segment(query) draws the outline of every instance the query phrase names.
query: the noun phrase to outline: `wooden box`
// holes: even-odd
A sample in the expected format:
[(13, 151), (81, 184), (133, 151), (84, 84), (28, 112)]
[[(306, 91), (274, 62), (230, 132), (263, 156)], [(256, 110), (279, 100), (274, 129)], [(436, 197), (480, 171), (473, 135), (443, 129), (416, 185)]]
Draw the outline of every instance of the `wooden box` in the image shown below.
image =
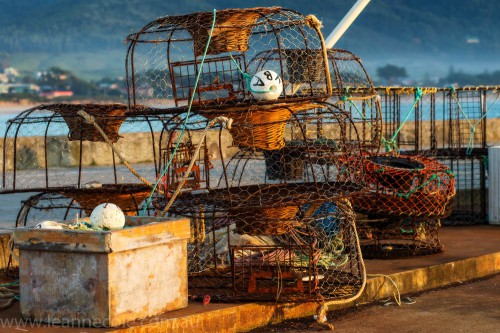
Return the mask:
[(128, 322), (153, 316), (164, 312), (187, 307), (188, 300), (187, 287), (187, 241), (189, 237), (189, 221), (185, 219), (162, 219), (151, 217), (127, 217), (126, 224), (131, 227), (113, 231), (91, 231), (36, 229), (21, 228), (14, 231), (15, 243), (20, 252), (19, 269), (21, 314), (26, 319), (62, 325), (114, 327)]

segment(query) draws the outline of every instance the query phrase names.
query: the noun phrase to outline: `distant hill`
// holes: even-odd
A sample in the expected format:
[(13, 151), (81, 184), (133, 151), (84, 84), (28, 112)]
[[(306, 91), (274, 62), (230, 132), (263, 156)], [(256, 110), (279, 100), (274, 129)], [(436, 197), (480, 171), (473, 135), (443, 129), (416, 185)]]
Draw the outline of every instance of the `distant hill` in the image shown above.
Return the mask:
[[(252, 0), (240, 1), (221, 0), (217, 1), (113, 0), (26, 0), (20, 1), (0, 0), (0, 60), (17, 66), (24, 70), (39, 70), (55, 64), (64, 66), (86, 76), (113, 75), (124, 75), (125, 47), (123, 43), (126, 36), (157, 17), (199, 11), (239, 7), (267, 6), (271, 1)], [(444, 72), (452, 65), (456, 69), (476, 70), (481, 71), (487, 68), (499, 69), (500, 39), (500, 1), (484, 0), (457, 1), (453, 0), (373, 0), (336, 46), (351, 50), (360, 56), (372, 71), (377, 66), (392, 63), (408, 67), (410, 73), (417, 71), (428, 71), (431, 75), (436, 67)], [(294, 9), (306, 14), (314, 14), (324, 23), (324, 34), (328, 35), (353, 4), (355, 0), (291, 1), (274, 0), (272, 4)]]

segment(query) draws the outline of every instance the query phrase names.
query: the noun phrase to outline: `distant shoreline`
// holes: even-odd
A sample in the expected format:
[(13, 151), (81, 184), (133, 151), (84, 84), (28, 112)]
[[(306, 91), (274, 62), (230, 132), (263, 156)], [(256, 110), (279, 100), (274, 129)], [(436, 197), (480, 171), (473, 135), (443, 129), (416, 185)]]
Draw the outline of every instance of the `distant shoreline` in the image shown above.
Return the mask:
[(46, 101), (42, 101), (38, 102), (26, 99), (22, 99), (18, 102), (8, 101), (0, 101), (0, 115), (11, 114), (17, 114), (23, 111), (31, 108), (37, 105), (44, 104), (60, 103), (79, 104), (95, 103), (98, 104), (120, 104), (124, 102), (116, 101), (105, 101), (97, 100), (99, 101), (89, 100), (83, 100), (61, 101), (56, 100)]
[(0, 101), (0, 114), (15, 114), (19, 113), (36, 105), (38, 104), (31, 101), (22, 101), (17, 103), (15, 102), (4, 101)]

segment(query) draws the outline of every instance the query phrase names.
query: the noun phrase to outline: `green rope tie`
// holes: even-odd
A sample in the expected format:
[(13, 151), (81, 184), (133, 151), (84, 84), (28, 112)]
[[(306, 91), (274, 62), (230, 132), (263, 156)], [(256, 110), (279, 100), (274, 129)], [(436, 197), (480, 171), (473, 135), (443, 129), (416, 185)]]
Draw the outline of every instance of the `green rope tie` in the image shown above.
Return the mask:
[(406, 193), (398, 193), (397, 196), (400, 197), (407, 199), (408, 198), (414, 193), (420, 189), (426, 186), (432, 181), (437, 178), (438, 180), (438, 186), (442, 185), (441, 184), (441, 181), (439, 176), (437, 174), (433, 174), (427, 181), (418, 186), (414, 189)]
[(466, 151), (466, 155), (471, 155), (472, 153), (474, 142), (474, 136), (477, 125), (484, 119), (496, 103), (500, 95), (498, 91), (495, 99), (490, 106), (482, 116), (473, 124), (463, 109), (458, 99), (456, 90), (454, 86), (450, 86), (451, 94), (455, 101), (457, 105), (457, 107), (460, 111), (468, 123), (471, 129), (470, 131), (469, 140)]
[(343, 102), (348, 102), (350, 106), (352, 106), (363, 120), (366, 121), (369, 125), (369, 126), (373, 127), (373, 126), (363, 114), (359, 109), (355, 103), (350, 99), (351, 96), (349, 91), (349, 87), (348, 85), (345, 89), (345, 95), (340, 98)]
[(394, 139), (386, 140), (385, 137), (382, 137), (381, 140), (382, 144), (385, 146), (386, 150), (386, 152), (390, 152), (395, 151), (393, 152), (399, 153), (399, 148), (398, 148), (395, 140)]
[(144, 206), (142, 213), (145, 215), (148, 207), (152, 199), (152, 197), (158, 186), (158, 185), (167, 172), (172, 162), (180, 144), (185, 131), (190, 114), (194, 99), (195, 94), (200, 78), (202, 70), (203, 65), (206, 57), (216, 23), (216, 9), (214, 9), (213, 14), (213, 19), (210, 31), (203, 55), (200, 63), (198, 69), (198, 74), (197, 74), (193, 90), (190, 98), (186, 116), (182, 126), (181, 132), (179, 136), (174, 149), (167, 163), (163, 169), (154, 186)]
[(488, 155), (483, 155), (482, 157), (484, 166), (486, 171), (487, 172), (488, 172), (489, 162)]
[(265, 93), (273, 91), (270, 88), (266, 90), (253, 90), (251, 86), (251, 81), (253, 77), (253, 75), (251, 75), (243, 71), (236, 60), (233, 57), (231, 52), (229, 52), (229, 55), (238, 70), (243, 77), (244, 80), (247, 88), (247, 91), (249, 91), (252, 93)]
[(19, 280), (14, 281), (9, 283), (0, 284), (0, 287), (7, 287), (18, 286), (19, 284)]
[(421, 88), (419, 87), (415, 87), (415, 95), (414, 102), (412, 106), (408, 112), (400, 125), (393, 135), (390, 140), (382, 140), (386, 147), (386, 152), (390, 152), (394, 150), (397, 151), (397, 147), (395, 143), (395, 140), (397, 136), (406, 122), (409, 118), (414, 109), (422, 97), (423, 96), (423, 92)]

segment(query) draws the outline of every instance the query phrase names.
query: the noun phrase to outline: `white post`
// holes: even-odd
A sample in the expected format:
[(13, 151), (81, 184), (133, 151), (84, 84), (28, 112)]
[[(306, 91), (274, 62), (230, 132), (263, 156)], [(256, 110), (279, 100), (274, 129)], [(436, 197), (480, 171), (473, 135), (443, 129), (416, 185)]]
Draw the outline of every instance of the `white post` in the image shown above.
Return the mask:
[(341, 21), (327, 38), (326, 37), (325, 44), (327, 49), (331, 49), (345, 32), (370, 1), (371, 0), (358, 0), (351, 9)]
[(489, 224), (493, 224), (500, 225), (500, 160), (500, 146), (488, 147), (488, 206)]

